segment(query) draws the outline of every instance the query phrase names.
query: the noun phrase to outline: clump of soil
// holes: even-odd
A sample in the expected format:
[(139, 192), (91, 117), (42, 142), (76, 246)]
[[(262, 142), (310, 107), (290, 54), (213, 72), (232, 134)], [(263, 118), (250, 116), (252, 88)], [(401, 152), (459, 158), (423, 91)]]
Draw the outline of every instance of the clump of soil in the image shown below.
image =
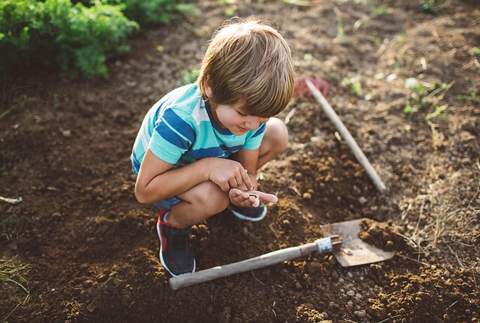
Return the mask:
[(390, 221), (386, 223), (382, 223), (368, 219), (365, 219), (360, 222), (360, 227), (359, 238), (369, 244), (386, 251), (399, 251), (404, 249), (406, 245), (403, 238), (400, 227), (395, 225)]

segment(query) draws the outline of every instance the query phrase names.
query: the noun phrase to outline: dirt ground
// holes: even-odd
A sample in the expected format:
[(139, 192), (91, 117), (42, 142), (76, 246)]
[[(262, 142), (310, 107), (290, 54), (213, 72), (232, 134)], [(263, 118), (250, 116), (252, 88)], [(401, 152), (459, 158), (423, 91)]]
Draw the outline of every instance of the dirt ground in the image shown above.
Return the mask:
[[(14, 311), (5, 322), (392, 322), (479, 322), (480, 244), (480, 103), (473, 93), (480, 88), (480, 7), (475, 0), (434, 1), (436, 14), (423, 13), (417, 1), (304, 1), (305, 7), (272, 0), (239, 2), (199, 1), (200, 16), (185, 18), (171, 26), (141, 30), (130, 40), (131, 54), (109, 62), (109, 79), (73, 80), (59, 76), (56, 71), (34, 71), (2, 86), (0, 118), (0, 197), (23, 198), (17, 205), (0, 201), (0, 259), (20, 266), (28, 265), (29, 300)], [(329, 82), (328, 101), (337, 112), (389, 190), (381, 194), (316, 101), (305, 93), (295, 97), (280, 117), (290, 129), (290, 145), (287, 152), (257, 173), (261, 189), (279, 196), (277, 205), (269, 205), (267, 219), (255, 224), (242, 221), (227, 213), (218, 214), (193, 228), (193, 244), (199, 270), (235, 262), (282, 248), (308, 243), (323, 236), (319, 225), (367, 217), (362, 233), (364, 240), (397, 253), (390, 261), (344, 269), (333, 256), (316, 254), (269, 267), (173, 291), (168, 284), (169, 276), (159, 262), (156, 228), (157, 207), (138, 204), (133, 193), (135, 181), (128, 158), (141, 120), (150, 106), (174, 87), (183, 74), (198, 66), (212, 33), (232, 10), (242, 17), (252, 15), (272, 21), (287, 38), (292, 47), (298, 78), (312, 78)], [(437, 94), (439, 105), (446, 105), (446, 117), (423, 120), (428, 111), (421, 110), (406, 119), (402, 113), (413, 92), (404, 85), (409, 77), (432, 84), (438, 81), (450, 86)], [(0, 320), (4, 320), (26, 294), (17, 284), (0, 281)]]

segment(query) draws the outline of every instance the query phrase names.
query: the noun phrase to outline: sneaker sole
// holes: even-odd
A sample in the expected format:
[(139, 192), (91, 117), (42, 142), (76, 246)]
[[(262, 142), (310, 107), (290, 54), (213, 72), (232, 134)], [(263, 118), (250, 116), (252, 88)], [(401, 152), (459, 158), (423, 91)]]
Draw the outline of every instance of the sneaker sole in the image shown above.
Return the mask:
[(264, 219), (267, 213), (267, 208), (265, 207), (264, 211), (261, 216), (257, 218), (247, 217), (242, 214), (237, 212), (233, 210), (229, 207), (229, 211), (233, 213), (236, 217), (242, 220), (250, 221), (252, 222), (256, 222), (260, 221)]
[[(160, 246), (159, 257), (161, 262), (163, 266), (173, 277), (177, 277), (184, 274), (182, 274), (178, 275), (171, 272), (166, 265), (163, 258), (162, 251), (162, 241), (160, 228), (160, 224), (157, 220), (157, 231), (160, 242)], [(195, 272), (196, 268), (196, 261), (194, 258), (193, 270), (191, 273)], [(187, 274), (189, 273), (184, 273)]]

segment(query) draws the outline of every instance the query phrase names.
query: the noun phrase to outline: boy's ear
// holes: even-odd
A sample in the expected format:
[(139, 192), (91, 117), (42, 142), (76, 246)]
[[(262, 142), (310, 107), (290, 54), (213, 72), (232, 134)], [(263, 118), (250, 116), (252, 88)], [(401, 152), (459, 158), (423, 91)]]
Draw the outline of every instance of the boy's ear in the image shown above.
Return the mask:
[(208, 77), (207, 77), (204, 82), (205, 93), (208, 98), (212, 97), (212, 93), (213, 94), (211, 86), (208, 83)]

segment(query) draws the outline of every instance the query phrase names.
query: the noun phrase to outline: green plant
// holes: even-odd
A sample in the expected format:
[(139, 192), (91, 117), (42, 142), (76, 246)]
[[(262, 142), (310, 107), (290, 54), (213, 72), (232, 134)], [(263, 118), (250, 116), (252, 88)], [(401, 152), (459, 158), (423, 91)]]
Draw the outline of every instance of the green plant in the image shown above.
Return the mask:
[(423, 0), (419, 5), (423, 13), (428, 14), (435, 14), (436, 12), (435, 4), (435, 0)]
[(411, 119), (418, 113), (422, 113), (421, 119), (428, 121), (435, 118), (444, 118), (446, 115), (445, 111), (446, 111), (449, 105), (438, 105), (443, 98), (446, 92), (454, 83), (447, 84), (440, 82), (436, 82), (429, 84), (420, 82), (413, 78), (411, 78), (406, 80), (405, 86), (411, 90), (412, 92), (407, 102), (403, 111), (403, 116), (406, 118)]
[(107, 71), (105, 64), (106, 59), (113, 55), (127, 52), (129, 48), (124, 43), (125, 39), (138, 27), (137, 23), (126, 18), (121, 11), (124, 7), (120, 5), (115, 6), (97, 2), (89, 8), (80, 3), (73, 6), (70, 0), (47, 0), (43, 2), (32, 0), (0, 0), (0, 51), (8, 56), (0, 61), (0, 73), (5, 80), (14, 69), (31, 67), (35, 65), (44, 66), (58, 65), (64, 74), (89, 76), (106, 75)]
[(335, 7), (334, 6), (334, 10), (337, 17), (337, 32), (336, 36), (333, 41), (340, 44), (345, 44), (349, 42), (348, 37), (344, 32), (343, 25), (343, 21), (341, 15), (341, 14), (337, 8)]
[(193, 83), (196, 81), (199, 75), (199, 70), (197, 69), (193, 69), (189, 72), (186, 72), (177, 83), (178, 86), (181, 86)]
[(473, 47), (472, 49), (471, 47), (470, 53), (474, 56), (480, 56), (480, 48), (478, 47)]
[[(141, 25), (159, 24), (157, 23), (167, 24), (174, 20), (179, 18), (178, 13), (180, 12), (191, 15), (197, 14), (197, 8), (187, 2), (192, 2), (192, 0), (188, 0), (183, 3), (180, 3), (176, 0), (101, 0), (102, 3), (113, 5), (122, 5), (122, 11), (126, 17), (137, 22)], [(98, 2), (94, 0), (92, 3)]]
[(460, 95), (456, 96), (457, 99), (470, 100), (477, 103), (480, 103), (480, 99), (477, 93), (475, 84), (473, 80), (471, 80), (472, 85), (472, 89), (470, 93), (470, 95)]
[(342, 83), (340, 83), (344, 86), (349, 86), (353, 95), (362, 96), (364, 93), (359, 77), (350, 77), (352, 78), (347, 78), (343, 79)]
[(28, 265), (21, 265), (14, 259), (5, 258), (0, 259), (0, 281), (13, 284), (17, 287), (21, 288), (26, 294), (26, 295), (23, 299), (19, 299), (19, 301), (15, 308), (4, 318), (3, 318), (2, 322), (5, 322), (11, 315), (19, 306), (29, 301), (30, 291), (28, 287), (28, 281), (27, 277), (29, 269), (28, 270)]

